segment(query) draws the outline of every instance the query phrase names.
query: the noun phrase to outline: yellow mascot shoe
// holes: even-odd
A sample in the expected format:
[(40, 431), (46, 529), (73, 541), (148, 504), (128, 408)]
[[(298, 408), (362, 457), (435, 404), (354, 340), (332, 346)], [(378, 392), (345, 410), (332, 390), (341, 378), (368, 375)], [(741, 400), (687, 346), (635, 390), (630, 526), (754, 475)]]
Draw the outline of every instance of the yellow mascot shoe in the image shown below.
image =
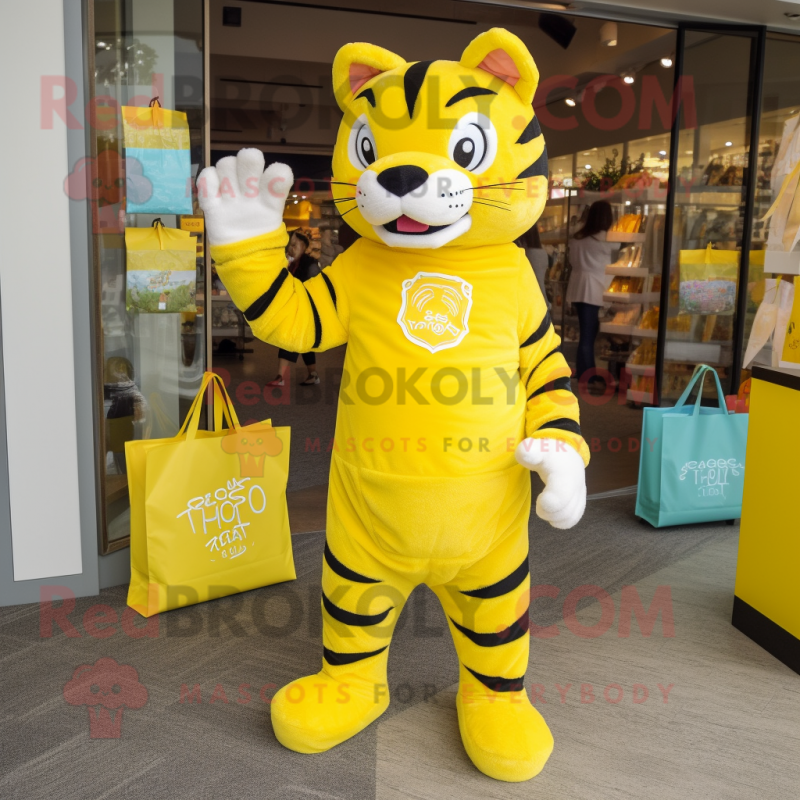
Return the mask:
[(386, 683), (377, 682), (354, 673), (332, 676), (323, 671), (295, 681), (281, 688), (273, 698), (271, 706), (272, 724), (277, 740), (288, 749), (305, 754), (324, 752), (354, 736), (365, 728), (385, 711), (389, 703), (389, 695)]
[(535, 777), (543, 768), (553, 750), (554, 739), (543, 717), (531, 704), (525, 691), (491, 691), (462, 666), (457, 702), (459, 727), (465, 750), (475, 766), (488, 777), (509, 782), (522, 782)]

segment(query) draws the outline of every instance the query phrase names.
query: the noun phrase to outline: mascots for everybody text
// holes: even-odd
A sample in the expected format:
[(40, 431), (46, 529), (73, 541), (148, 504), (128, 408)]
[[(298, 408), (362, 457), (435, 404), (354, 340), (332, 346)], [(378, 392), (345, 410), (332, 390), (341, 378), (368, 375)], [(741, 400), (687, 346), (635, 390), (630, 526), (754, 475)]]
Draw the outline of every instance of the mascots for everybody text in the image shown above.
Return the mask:
[(388, 706), (387, 663), (393, 628), (412, 589), (423, 582), (437, 594), (447, 615), (460, 663), (457, 713), (464, 747), (477, 768), (498, 780), (523, 781), (540, 772), (554, 743), (546, 723), (529, 701), (523, 684), (528, 662), (530, 469), (539, 473), (546, 486), (535, 504), (538, 515), (559, 529), (574, 526), (583, 514), (586, 496), (584, 470), (590, 456), (579, 429), (577, 401), (570, 388), (570, 372), (530, 264), (513, 240), (535, 223), (547, 200), (548, 174), (544, 140), (532, 107), (539, 72), (523, 43), (507, 31), (495, 29), (477, 36), (458, 61), (407, 62), (387, 50), (364, 43), (344, 45), (332, 65), (336, 98), (344, 113), (333, 157), (334, 193), (340, 212), (362, 237), (318, 276), (302, 284), (286, 271), (283, 209), (294, 179), (289, 168), (276, 162), (265, 170), (262, 152), (248, 148), (203, 171), (198, 188), (219, 275), (259, 339), (293, 352), (321, 351), (348, 343), (330, 476), (322, 585), (323, 654), (321, 671), (282, 688), (272, 701), (272, 721), (278, 741), (301, 754), (325, 751), (355, 735), (380, 716)]

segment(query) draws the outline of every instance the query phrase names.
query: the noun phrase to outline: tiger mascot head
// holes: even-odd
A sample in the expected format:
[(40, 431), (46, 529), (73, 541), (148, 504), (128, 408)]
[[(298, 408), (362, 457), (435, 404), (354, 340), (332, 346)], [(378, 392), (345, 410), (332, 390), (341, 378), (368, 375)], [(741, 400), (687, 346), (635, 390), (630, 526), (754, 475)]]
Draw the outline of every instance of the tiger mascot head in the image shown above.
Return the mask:
[(409, 248), (467, 247), (512, 242), (539, 218), (547, 199), (548, 173), (545, 143), (532, 104), (539, 77), (533, 58), (519, 38), (503, 29), (493, 29), (474, 38), (457, 62), (439, 60), (409, 63), (392, 52), (366, 43), (347, 44), (338, 51), (333, 66), (334, 92), (343, 114), (333, 158), (333, 193), (339, 211), (359, 234), (392, 247)]

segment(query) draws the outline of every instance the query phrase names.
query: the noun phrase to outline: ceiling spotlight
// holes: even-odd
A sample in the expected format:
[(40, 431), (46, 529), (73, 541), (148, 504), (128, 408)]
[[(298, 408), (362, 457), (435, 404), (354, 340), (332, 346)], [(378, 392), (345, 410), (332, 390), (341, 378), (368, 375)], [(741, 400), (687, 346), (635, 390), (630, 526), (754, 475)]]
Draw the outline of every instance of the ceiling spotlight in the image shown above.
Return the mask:
[(590, 164), (586, 164), (584, 169), (591, 170), (592, 168)]
[(98, 41), (96, 44), (96, 47), (99, 48), (104, 48), (106, 47), (106, 43), (102, 41)]
[(601, 44), (608, 47), (615, 47), (618, 43), (618, 27), (616, 22), (610, 21), (602, 25), (599, 32)]
[(623, 80), (626, 84), (631, 85), (635, 83), (635, 72), (624, 72), (621, 76)]
[(668, 56), (660, 59), (660, 64), (665, 68), (670, 68), (673, 66), (674, 60), (673, 56)]
[(725, 144), (726, 147), (730, 147), (732, 146), (732, 142), (731, 141), (727, 141)]
[(565, 99), (565, 103), (570, 107), (574, 107), (578, 104), (575, 98), (571, 96), (570, 96), (566, 98)]
[(784, 14), (787, 18), (791, 20), (795, 20), (800, 19), (800, 14), (791, 12), (785, 12)]
[(659, 153), (661, 156), (665, 156), (667, 155), (667, 151), (663, 150), (660, 150)]

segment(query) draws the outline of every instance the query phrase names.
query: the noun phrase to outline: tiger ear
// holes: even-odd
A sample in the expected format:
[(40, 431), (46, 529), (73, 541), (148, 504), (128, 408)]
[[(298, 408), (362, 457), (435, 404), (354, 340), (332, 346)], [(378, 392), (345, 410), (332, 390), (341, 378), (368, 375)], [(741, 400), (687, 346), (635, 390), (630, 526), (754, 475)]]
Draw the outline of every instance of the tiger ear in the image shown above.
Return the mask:
[(363, 84), (381, 73), (401, 66), (407, 63), (401, 57), (383, 48), (368, 43), (349, 43), (340, 48), (335, 57), (333, 64), (333, 84), (336, 100), (341, 110), (346, 110)]
[(515, 90), (526, 105), (532, 103), (539, 80), (539, 73), (533, 58), (525, 45), (517, 36), (502, 28), (494, 28), (477, 36), (465, 49), (459, 62), (465, 67), (481, 69), (506, 82)]

